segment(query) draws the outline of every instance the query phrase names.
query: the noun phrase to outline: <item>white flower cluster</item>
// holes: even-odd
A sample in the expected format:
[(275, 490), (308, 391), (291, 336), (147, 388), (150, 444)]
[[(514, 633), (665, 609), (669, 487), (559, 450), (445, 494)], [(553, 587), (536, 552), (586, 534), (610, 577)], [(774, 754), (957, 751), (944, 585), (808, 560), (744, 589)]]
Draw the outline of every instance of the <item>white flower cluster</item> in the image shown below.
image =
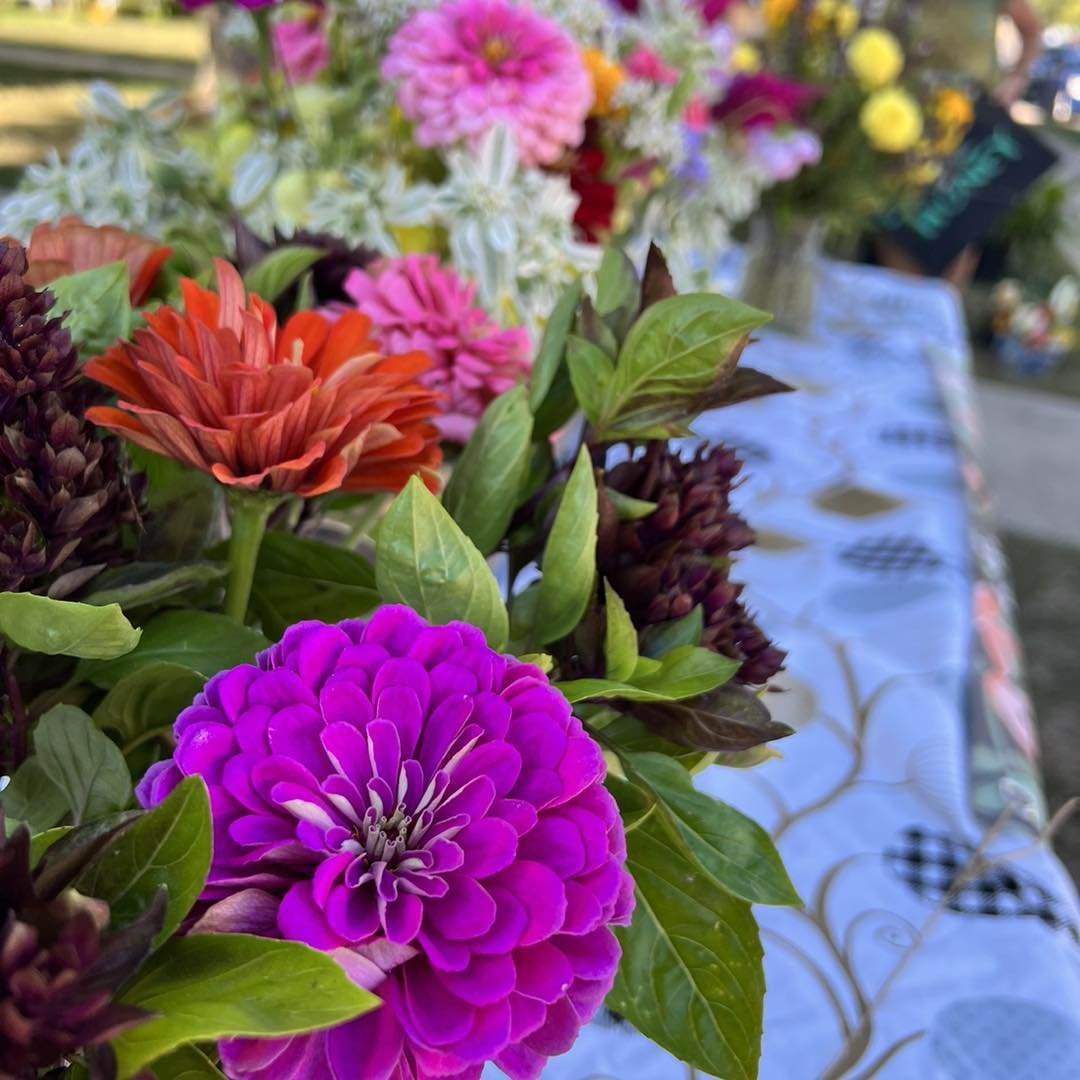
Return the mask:
[(682, 125), (672, 120), (671, 113), (674, 107), (672, 87), (664, 85), (657, 85), (643, 80), (637, 81), (628, 80), (619, 87), (613, 98), (614, 105), (627, 108), (628, 116), (623, 137), (625, 146), (655, 160), (670, 171), (675, 171), (686, 159), (686, 149)]
[(185, 112), (177, 94), (158, 94), (142, 108), (129, 108), (115, 88), (102, 82), (91, 85), (87, 127), (65, 162), (54, 150), (45, 163), (29, 166), (15, 191), (0, 202), (0, 231), (25, 240), (38, 222), (56, 220), (67, 214), (77, 214), (92, 225), (111, 224), (151, 236), (160, 236), (169, 222), (190, 220), (193, 204), (186, 194), (208, 181), (208, 171), (197, 154), (180, 144), (176, 134)]
[(340, 237), (355, 246), (364, 246), (389, 256), (401, 253), (393, 229), (431, 225), (435, 189), (428, 183), (409, 183), (403, 169), (394, 162), (380, 168), (356, 164), (346, 168), (339, 181), (329, 183), (317, 192), (308, 207), (306, 228), (314, 232), (325, 232)]
[(530, 7), (539, 14), (558, 24), (579, 44), (601, 47), (613, 36), (615, 19), (611, 4), (604, 0), (528, 0)]
[(449, 175), (436, 192), (435, 219), (447, 230), (453, 264), (460, 273), (477, 281), (480, 302), (497, 313), (509, 309), (533, 329), (548, 315), (563, 286), (579, 274), (597, 269), (599, 249), (576, 241), (572, 220), (578, 200), (565, 179), (520, 166), (512, 135), (500, 125), (487, 134), (476, 152), (454, 151), (447, 156)]

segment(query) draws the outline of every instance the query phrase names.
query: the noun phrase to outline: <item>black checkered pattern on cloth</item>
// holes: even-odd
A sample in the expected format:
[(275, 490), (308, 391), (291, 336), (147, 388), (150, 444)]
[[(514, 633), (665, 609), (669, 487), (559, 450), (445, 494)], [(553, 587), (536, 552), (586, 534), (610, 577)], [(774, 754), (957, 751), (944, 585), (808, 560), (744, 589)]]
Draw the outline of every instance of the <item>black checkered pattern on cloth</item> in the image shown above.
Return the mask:
[(862, 539), (840, 551), (840, 559), (859, 570), (880, 574), (901, 576), (919, 571), (926, 572), (938, 569), (942, 564), (942, 559), (918, 537), (907, 535), (889, 535)]
[[(975, 915), (1036, 917), (1054, 929), (1067, 929), (1076, 938), (1077, 930), (1063, 912), (1062, 905), (1047, 889), (1016, 868), (1007, 864), (998, 864), (991, 867), (982, 875), (967, 882), (948, 899), (946, 906), (956, 912)], [(934, 904), (940, 904), (949, 893), (957, 877), (968, 865), (976, 849), (972, 845), (943, 833), (913, 826), (901, 831), (900, 842), (884, 851), (885, 863), (919, 895)]]
[(903, 447), (924, 448), (951, 448), (955, 442), (952, 432), (944, 428), (909, 425), (895, 425), (882, 429), (879, 433), (879, 437), (882, 442)]

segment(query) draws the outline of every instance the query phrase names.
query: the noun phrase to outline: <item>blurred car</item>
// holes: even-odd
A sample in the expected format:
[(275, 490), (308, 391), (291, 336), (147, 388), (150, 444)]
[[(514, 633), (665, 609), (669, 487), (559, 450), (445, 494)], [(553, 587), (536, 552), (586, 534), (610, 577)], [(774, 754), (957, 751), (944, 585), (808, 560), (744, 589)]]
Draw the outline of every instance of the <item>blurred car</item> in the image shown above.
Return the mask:
[(1075, 117), (1080, 117), (1080, 44), (1060, 44), (1047, 47), (1032, 67), (1030, 83), (1025, 94), (1025, 100), (1037, 106), (1059, 123), (1068, 123)]

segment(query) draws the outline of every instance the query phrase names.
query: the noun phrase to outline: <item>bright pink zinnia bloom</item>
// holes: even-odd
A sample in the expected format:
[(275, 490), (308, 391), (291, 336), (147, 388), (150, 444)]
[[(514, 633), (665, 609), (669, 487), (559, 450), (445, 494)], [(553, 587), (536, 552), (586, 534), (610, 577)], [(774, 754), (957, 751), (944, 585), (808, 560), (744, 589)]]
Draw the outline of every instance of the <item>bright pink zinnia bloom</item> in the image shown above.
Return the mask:
[(524, 165), (551, 164), (568, 148), (582, 142), (585, 120), (593, 99), (592, 84), (576, 45), (560, 27), (523, 6), (504, 0), (453, 0), (416, 14), (394, 35), (381, 69), (384, 78), (400, 80), (399, 103), (406, 116), (417, 124), (416, 139), (423, 146), (447, 145), (462, 140), (474, 146), (491, 127), (502, 124), (513, 133)]
[(529, 336), (523, 328), (500, 329), (493, 319), (474, 302), (475, 286), (460, 279), (453, 270), (440, 267), (436, 256), (411, 255), (380, 262), (367, 271), (353, 270), (343, 286), (360, 311), (373, 321), (373, 333), (385, 349), (409, 343), (405, 351), (420, 351), (432, 358), (433, 366), (423, 377), (424, 385), (445, 395), (443, 414), (435, 419), (445, 440), (466, 442), (490, 401), (526, 377), (531, 365)]
[(289, 1038), (225, 1040), (220, 1046), (224, 1072), (236, 1080), (477, 1080), (489, 1060), (515, 1080), (536, 1080), (549, 1057), (567, 1051), (612, 986), (620, 954), (611, 924), (628, 924), (633, 904), (622, 822), (604, 783), (604, 758), (563, 697), (537, 668), (490, 650), (479, 630), (464, 623), (433, 627), (407, 608), (389, 605), (365, 621), (296, 624), (255, 663), (217, 674), (176, 721), (174, 756), (152, 767), (137, 789), (142, 805), (157, 805), (184, 775), (200, 775), (209, 787), (213, 819), (213, 858), (198, 921), (190, 932), (235, 931), (296, 940), (332, 954), (354, 981), (377, 992), (384, 1002), (376, 1011), (329, 1030)]
[(278, 64), (284, 71), (289, 82), (295, 85), (314, 81), (330, 63), (330, 50), (325, 32), (317, 17), (278, 22), (273, 25), (273, 41)]

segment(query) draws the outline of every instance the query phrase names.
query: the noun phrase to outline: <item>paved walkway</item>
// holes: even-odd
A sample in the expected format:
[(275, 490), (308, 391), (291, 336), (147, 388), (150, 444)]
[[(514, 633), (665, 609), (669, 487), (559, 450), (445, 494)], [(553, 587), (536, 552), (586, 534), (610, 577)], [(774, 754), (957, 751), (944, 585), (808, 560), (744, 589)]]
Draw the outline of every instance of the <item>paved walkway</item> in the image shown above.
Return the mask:
[(1080, 547), (1080, 401), (1040, 391), (982, 382), (976, 391), (983, 422), (985, 468), (996, 502), (1000, 530), (1043, 541)]
[[(983, 423), (985, 468), (997, 506), (997, 516), (1011, 570), (1018, 607), (1018, 626), (1025, 650), (1027, 676), (1035, 707), (1042, 752), (1041, 766), (1048, 803), (1053, 810), (1080, 792), (1080, 399), (983, 380), (978, 385), (977, 395)], [(1076, 882), (1080, 883), (1080, 819), (1074, 818), (1060, 833), (1054, 846)]]

